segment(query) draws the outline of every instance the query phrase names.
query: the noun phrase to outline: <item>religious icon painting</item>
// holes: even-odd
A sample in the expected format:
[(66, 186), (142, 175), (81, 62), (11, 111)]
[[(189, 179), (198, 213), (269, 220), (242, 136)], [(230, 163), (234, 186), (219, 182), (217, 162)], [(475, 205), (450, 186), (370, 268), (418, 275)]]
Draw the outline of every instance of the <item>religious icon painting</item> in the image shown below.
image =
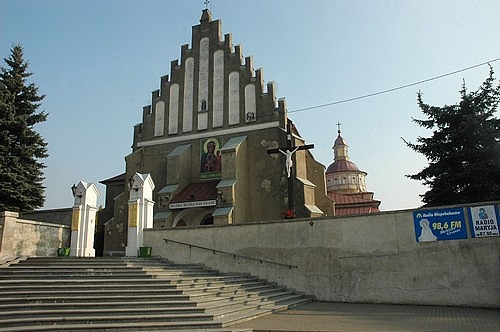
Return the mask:
[(213, 179), (217, 179), (221, 178), (221, 154), (220, 149), (222, 146), (222, 137), (209, 137), (211, 138), (201, 139), (200, 142), (200, 179), (204, 180)]

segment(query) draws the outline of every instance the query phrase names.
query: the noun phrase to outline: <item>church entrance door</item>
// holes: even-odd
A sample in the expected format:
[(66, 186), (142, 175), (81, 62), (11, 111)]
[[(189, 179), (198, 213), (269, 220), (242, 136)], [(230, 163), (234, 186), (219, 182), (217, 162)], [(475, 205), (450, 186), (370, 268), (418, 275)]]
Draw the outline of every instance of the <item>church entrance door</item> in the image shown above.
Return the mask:
[(213, 208), (189, 208), (181, 211), (176, 215), (172, 224), (172, 227), (187, 226), (193, 226), (206, 225), (213, 224), (213, 218), (212, 216)]

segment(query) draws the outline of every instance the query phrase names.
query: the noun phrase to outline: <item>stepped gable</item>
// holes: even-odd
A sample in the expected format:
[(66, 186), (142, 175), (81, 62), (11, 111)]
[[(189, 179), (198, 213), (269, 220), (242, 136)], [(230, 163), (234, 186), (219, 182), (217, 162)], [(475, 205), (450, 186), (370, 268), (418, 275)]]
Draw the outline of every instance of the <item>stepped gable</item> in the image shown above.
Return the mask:
[(149, 146), (171, 141), (176, 137), (180, 140), (185, 136), (196, 134), (197, 132), (235, 126), (243, 127), (277, 120), (275, 87), (273, 82), (264, 83), (262, 69), (255, 69), (252, 56), (244, 57), (241, 45), (233, 45), (231, 34), (222, 35), (222, 24), (220, 20), (212, 20), (212, 13), (206, 8), (202, 13), (200, 24), (192, 27), (191, 47), (187, 44), (181, 46), (181, 59), (172, 60), (170, 66), (170, 74), (162, 76), (160, 80), (160, 88), (152, 92), (151, 104), (143, 106), (143, 120), (138, 126), (134, 138), (134, 147)]
[[(126, 169), (125, 180), (137, 173), (150, 175), (155, 185), (152, 195), (153, 207), (153, 228), (232, 224), (282, 219), (289, 208), (289, 197), (293, 197), (295, 217), (312, 218), (333, 214), (333, 204), (324, 191), (325, 178), (323, 165), (314, 159), (311, 151), (298, 148), (293, 153), (293, 187), (288, 185), (287, 157), (280, 153), (268, 154), (273, 148), (286, 146), (289, 141), (287, 129), (291, 125), (284, 97), (277, 100), (274, 82), (264, 82), (263, 70), (254, 68), (253, 57), (243, 56), (242, 45), (234, 45), (231, 33), (223, 34), (221, 21), (213, 19), (210, 10), (204, 9), (197, 25), (192, 26), (190, 44), (180, 45), (180, 58), (170, 61), (170, 74), (161, 76), (159, 88), (152, 92), (150, 103), (142, 108), (142, 122), (134, 126), (132, 152), (125, 157)], [(103, 231), (105, 244), (103, 254), (121, 252), (123, 247), (125, 232), (119, 231), (128, 227), (128, 195), (124, 181), (107, 181), (114, 185), (104, 212), (101, 219), (107, 228)], [(294, 124), (290, 141), (292, 147), (307, 145)]]

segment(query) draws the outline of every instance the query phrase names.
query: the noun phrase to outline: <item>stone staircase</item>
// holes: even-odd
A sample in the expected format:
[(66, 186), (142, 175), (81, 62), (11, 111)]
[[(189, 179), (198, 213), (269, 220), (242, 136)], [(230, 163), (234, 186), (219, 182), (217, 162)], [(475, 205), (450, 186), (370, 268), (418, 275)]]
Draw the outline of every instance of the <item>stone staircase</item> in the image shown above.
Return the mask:
[(0, 331), (150, 331), (154, 330), (199, 331), (232, 331), (228, 326), (309, 302), (313, 299), (295, 294), (282, 287), (250, 276), (237, 274), (222, 274), (198, 265), (178, 265), (156, 258), (94, 258), (45, 257), (12, 260), (13, 264), (0, 265)]

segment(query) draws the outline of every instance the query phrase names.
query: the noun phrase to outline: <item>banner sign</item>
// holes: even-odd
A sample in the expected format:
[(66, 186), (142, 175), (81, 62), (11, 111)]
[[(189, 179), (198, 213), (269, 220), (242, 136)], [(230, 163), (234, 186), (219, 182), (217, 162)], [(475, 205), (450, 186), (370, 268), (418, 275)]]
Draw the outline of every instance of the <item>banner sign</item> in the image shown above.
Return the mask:
[(447, 209), (423, 210), (413, 212), (414, 225), (416, 238), (417, 242), (440, 241), (444, 240), (467, 239), (468, 235), (466, 226), (465, 215), (462, 208), (449, 208)]
[(169, 206), (170, 209), (181, 209), (188, 208), (201, 207), (205, 207), (216, 206), (216, 200), (207, 200), (203, 201), (191, 201), (175, 203), (171, 203)]
[(468, 212), (469, 212), (469, 216), (471, 232), (471, 237), (486, 237), (499, 236), (498, 220), (500, 220), (500, 216), (498, 211), (493, 204), (485, 206), (469, 207)]

